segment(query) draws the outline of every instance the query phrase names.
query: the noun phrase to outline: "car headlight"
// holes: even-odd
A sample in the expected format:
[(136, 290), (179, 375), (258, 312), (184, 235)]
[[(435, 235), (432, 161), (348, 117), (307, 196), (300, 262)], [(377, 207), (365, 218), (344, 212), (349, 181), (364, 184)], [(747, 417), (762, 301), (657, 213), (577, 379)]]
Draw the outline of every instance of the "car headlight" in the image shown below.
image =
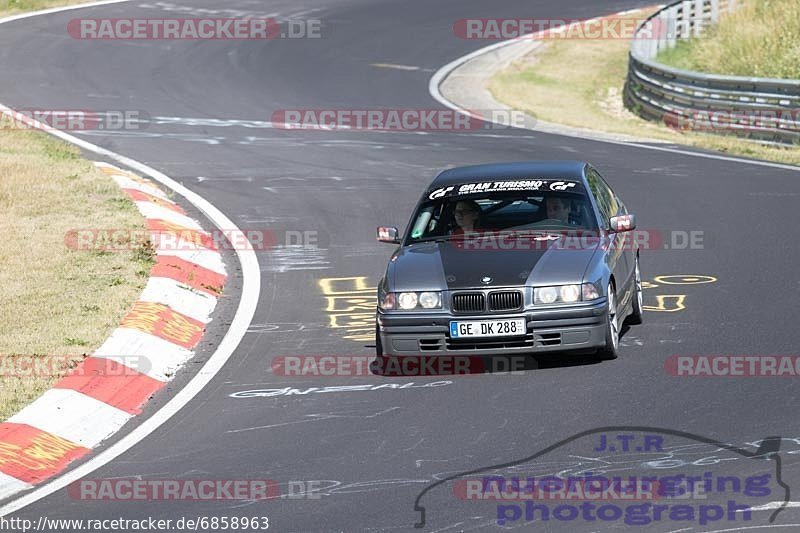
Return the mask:
[(437, 291), (433, 291), (415, 292), (410, 291), (399, 293), (385, 293), (379, 307), (384, 310), (392, 310), (397, 309), (401, 310), (428, 309), (440, 309), (442, 304), (441, 293)]
[(558, 296), (558, 291), (556, 287), (543, 287), (534, 289), (534, 299), (535, 303), (541, 303), (548, 304), (553, 303), (557, 300)]
[(405, 292), (399, 294), (398, 301), (400, 309), (408, 310), (416, 308), (418, 301), (418, 297), (416, 293), (412, 292)]
[(579, 285), (575, 284), (558, 286), (538, 287), (534, 288), (534, 304), (550, 304), (558, 302), (565, 303), (574, 303), (582, 300), (584, 301), (593, 300), (599, 298), (599, 294), (595, 285), (591, 283), (584, 283)]
[(440, 307), (440, 297), (438, 292), (422, 292), (419, 296), (419, 302), (420, 306), (427, 309), (431, 309)]
[(559, 294), (562, 301), (568, 303), (573, 303), (579, 301), (581, 296), (581, 289), (579, 285), (565, 285), (560, 287)]

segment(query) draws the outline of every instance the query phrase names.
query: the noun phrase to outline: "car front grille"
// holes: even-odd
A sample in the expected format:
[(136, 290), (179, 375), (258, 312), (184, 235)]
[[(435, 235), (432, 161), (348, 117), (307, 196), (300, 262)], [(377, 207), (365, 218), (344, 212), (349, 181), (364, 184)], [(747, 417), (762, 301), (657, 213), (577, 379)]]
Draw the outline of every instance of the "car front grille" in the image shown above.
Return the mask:
[(522, 293), (519, 291), (499, 291), (489, 293), (489, 311), (514, 311), (522, 308)]
[(479, 313), (485, 311), (485, 295), (482, 293), (477, 292), (473, 293), (461, 293), (453, 295), (452, 300), (452, 310), (457, 313)]

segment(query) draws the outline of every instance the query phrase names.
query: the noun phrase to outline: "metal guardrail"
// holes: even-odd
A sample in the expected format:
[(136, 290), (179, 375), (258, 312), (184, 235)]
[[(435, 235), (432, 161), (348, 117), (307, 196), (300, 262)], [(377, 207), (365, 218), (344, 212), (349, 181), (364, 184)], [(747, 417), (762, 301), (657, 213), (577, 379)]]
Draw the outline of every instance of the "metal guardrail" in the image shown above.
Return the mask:
[(663, 122), (678, 129), (729, 134), (760, 140), (790, 144), (800, 144), (800, 80), (728, 76), (688, 71), (667, 66), (654, 61), (659, 52), (674, 47), (677, 40), (700, 36), (704, 29), (717, 22), (721, 13), (736, 8), (736, 0), (681, 0), (663, 8), (644, 21), (637, 29), (630, 49), (628, 73), (624, 93), (625, 106), (643, 118)]

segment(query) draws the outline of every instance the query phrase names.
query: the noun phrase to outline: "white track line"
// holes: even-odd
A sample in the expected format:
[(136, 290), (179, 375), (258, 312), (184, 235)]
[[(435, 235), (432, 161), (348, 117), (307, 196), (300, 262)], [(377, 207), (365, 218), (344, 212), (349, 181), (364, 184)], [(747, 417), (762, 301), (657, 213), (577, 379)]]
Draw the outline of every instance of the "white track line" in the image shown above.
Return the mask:
[[(796, 508), (800, 507), (800, 502), (796, 501), (789, 501), (787, 502), (781, 501), (768, 502), (770, 503), (751, 507), (747, 510), (752, 511), (757, 511), (772, 510), (780, 508), (785, 505), (787, 509), (788, 508)], [(745, 512), (743, 511), (736, 511), (739, 512)]]
[[(438, 102), (447, 107), (463, 114), (505, 126), (503, 123), (489, 120), (485, 117), (478, 117), (466, 109), (459, 106), (442, 95), (439, 89), (440, 86), (450, 73), (463, 64), (475, 58), (500, 48), (520, 42), (529, 42), (534, 34), (528, 34), (523, 36), (490, 45), (458, 58), (445, 65), (435, 72), (429, 81), (429, 93)], [(589, 138), (588, 140), (644, 149), (668, 152), (684, 155), (763, 166), (795, 171), (800, 171), (800, 166), (745, 159), (735, 157), (703, 153), (678, 149), (603, 138)], [(556, 133), (542, 132), (533, 128), (520, 128), (552, 135), (559, 135), (567, 137), (584, 138), (579, 135), (562, 132)]]
[[(165, 423), (197, 395), (217, 374), (232, 355), (249, 327), (256, 309), (260, 292), (260, 269), (254, 250), (237, 249), (236, 253), (241, 264), (243, 276), (241, 299), (230, 327), (214, 353), (200, 371), (164, 406), (117, 442), (87, 462), (39, 486), (31, 492), (9, 502), (0, 509), (0, 517), (24, 508), (84, 477), (113, 460), (137, 444)], [(54, 131), (47, 128), (48, 133), (82, 149), (108, 158), (150, 177), (182, 196), (200, 210), (218, 229), (240, 231), (231, 220), (208, 201), (162, 173), (140, 162), (95, 145), (61, 131)], [(40, 15), (102, 5), (126, 2), (130, 0), (109, 0), (28, 13), (0, 20), (0, 24)], [(0, 113), (9, 114), (13, 110), (0, 103)]]

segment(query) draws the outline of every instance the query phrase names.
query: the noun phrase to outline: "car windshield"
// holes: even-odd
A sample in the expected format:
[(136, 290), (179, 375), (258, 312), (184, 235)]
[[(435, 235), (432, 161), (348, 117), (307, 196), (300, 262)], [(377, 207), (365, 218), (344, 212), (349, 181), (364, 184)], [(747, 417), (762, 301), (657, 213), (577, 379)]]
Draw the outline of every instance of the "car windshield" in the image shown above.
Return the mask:
[(423, 202), (418, 208), (413, 218), (406, 244), (431, 240), (448, 239), (455, 236), (466, 235), (472, 236), (501, 231), (510, 231), (515, 233), (581, 231), (597, 229), (597, 223), (589, 199), (581, 188), (575, 192), (553, 191), (519, 191), (489, 192), (476, 194), (444, 196)]

